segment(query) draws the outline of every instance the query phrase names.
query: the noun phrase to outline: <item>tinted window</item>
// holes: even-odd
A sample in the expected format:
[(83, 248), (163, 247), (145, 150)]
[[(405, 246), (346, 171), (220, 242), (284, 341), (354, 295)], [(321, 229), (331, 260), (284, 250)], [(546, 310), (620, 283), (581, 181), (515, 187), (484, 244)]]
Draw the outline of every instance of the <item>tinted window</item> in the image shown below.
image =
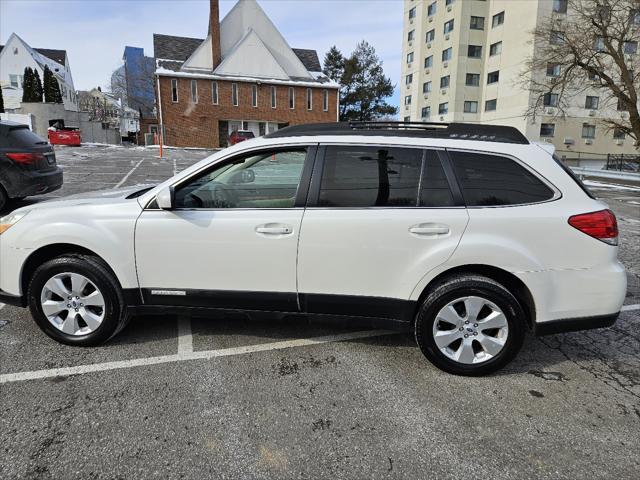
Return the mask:
[(435, 151), (427, 151), (426, 156), (420, 192), (420, 207), (441, 207), (454, 206), (454, 200), (442, 166)]
[(12, 128), (9, 132), (8, 136), (0, 135), (0, 146), (7, 147), (24, 147), (36, 145), (46, 145), (48, 142), (39, 136), (30, 131), (28, 128)]
[(467, 205), (472, 206), (482, 206), (515, 205), (539, 202), (551, 199), (555, 193), (531, 173), (513, 160), (505, 157), (467, 152), (458, 152), (452, 151), (450, 156)]
[(225, 163), (177, 188), (175, 194), (175, 208), (292, 208), (295, 204), (295, 199), (306, 155), (304, 150), (262, 152), (239, 158), (229, 163)]
[(319, 206), (332, 207), (401, 207), (416, 206), (418, 197), (418, 189), (423, 153), (421, 149), (412, 149), (385, 147), (328, 146), (326, 152), (319, 198)]

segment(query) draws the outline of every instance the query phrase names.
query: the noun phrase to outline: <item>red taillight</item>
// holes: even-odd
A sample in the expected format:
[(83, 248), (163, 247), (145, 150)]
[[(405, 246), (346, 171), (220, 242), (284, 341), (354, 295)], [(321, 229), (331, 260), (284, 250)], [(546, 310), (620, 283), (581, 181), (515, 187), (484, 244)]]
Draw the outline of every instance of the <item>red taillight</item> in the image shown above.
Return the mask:
[(588, 235), (611, 245), (618, 245), (618, 230), (616, 217), (611, 210), (606, 209), (599, 211), (577, 215), (570, 217), (568, 223), (575, 228)]
[(30, 164), (38, 161), (43, 159), (45, 155), (38, 153), (6, 153), (6, 156), (11, 160), (17, 163), (22, 164)]

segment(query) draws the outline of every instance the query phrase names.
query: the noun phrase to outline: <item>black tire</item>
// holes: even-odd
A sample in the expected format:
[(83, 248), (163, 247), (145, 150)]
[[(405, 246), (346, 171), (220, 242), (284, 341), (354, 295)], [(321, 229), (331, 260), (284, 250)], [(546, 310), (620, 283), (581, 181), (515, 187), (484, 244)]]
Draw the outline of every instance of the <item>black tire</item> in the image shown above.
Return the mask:
[[(451, 374), (469, 376), (479, 376), (489, 374), (502, 368), (514, 358), (522, 346), (524, 339), (526, 327), (526, 315), (521, 305), (511, 292), (499, 283), (489, 278), (478, 275), (459, 275), (447, 279), (436, 286), (426, 297), (419, 307), (415, 323), (415, 337), (420, 348), (429, 361), (442, 370)], [(450, 303), (460, 298), (474, 296), (487, 300), (500, 308), (506, 320), (509, 331), (501, 351), (490, 359), (477, 363), (470, 364), (459, 362), (450, 358), (438, 347), (434, 338), (434, 323), (439, 312)]]
[[(30, 281), (27, 293), (29, 307), (33, 318), (44, 333), (55, 340), (66, 345), (79, 346), (94, 346), (102, 344), (120, 332), (128, 324), (129, 316), (123, 298), (121, 287), (114, 275), (100, 259), (88, 255), (70, 254), (51, 259), (36, 269)], [(78, 336), (65, 333), (52, 325), (43, 312), (40, 300), (42, 291), (45, 284), (52, 276), (66, 272), (81, 274), (95, 284), (102, 294), (105, 303), (104, 318), (98, 327), (90, 333)]]

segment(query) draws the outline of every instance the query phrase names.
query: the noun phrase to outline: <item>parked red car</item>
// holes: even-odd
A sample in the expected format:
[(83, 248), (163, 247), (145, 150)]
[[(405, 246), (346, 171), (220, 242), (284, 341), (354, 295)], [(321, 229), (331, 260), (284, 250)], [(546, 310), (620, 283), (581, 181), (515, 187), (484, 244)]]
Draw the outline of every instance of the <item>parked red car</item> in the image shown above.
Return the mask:
[(230, 146), (241, 142), (250, 139), (255, 138), (254, 132), (247, 130), (236, 130), (231, 133), (228, 142)]

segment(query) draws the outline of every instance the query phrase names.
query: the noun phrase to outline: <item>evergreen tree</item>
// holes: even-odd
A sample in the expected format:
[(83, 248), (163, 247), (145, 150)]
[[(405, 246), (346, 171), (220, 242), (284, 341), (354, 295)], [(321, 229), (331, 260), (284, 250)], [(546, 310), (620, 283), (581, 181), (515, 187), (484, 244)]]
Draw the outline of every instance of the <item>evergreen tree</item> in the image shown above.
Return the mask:
[(34, 89), (33, 87), (34, 93), (34, 97), (33, 102), (43, 102), (43, 87), (37, 68), (33, 72), (34, 74), (33, 79)]
[(389, 78), (384, 75), (382, 64), (373, 46), (362, 40), (348, 58), (344, 58), (337, 48), (332, 47), (325, 57), (325, 64), (324, 73), (341, 85), (340, 94), (340, 121), (368, 121), (397, 114), (398, 108), (389, 104), (384, 100), (394, 94), (394, 86)]
[(44, 80), (44, 98), (45, 102), (50, 103), (63, 103), (62, 97), (57, 79), (55, 77), (52, 71), (45, 65), (43, 74)]
[(32, 102), (34, 97), (33, 88), (34, 90), (33, 72), (30, 67), (25, 67), (23, 74), (23, 86), (22, 84), (23, 91), (22, 102)]
[(52, 75), (52, 86), (51, 91), (52, 89), (52, 94), (53, 102), (59, 104), (63, 103), (63, 100), (57, 79)]
[(332, 80), (338, 83), (341, 83), (343, 72), (344, 74), (345, 58), (334, 44), (326, 54), (324, 60), (324, 66), (323, 73), (327, 75)]
[(5, 112), (4, 107), (4, 103), (2, 91), (2, 89), (0, 86), (0, 113), (4, 113)]

